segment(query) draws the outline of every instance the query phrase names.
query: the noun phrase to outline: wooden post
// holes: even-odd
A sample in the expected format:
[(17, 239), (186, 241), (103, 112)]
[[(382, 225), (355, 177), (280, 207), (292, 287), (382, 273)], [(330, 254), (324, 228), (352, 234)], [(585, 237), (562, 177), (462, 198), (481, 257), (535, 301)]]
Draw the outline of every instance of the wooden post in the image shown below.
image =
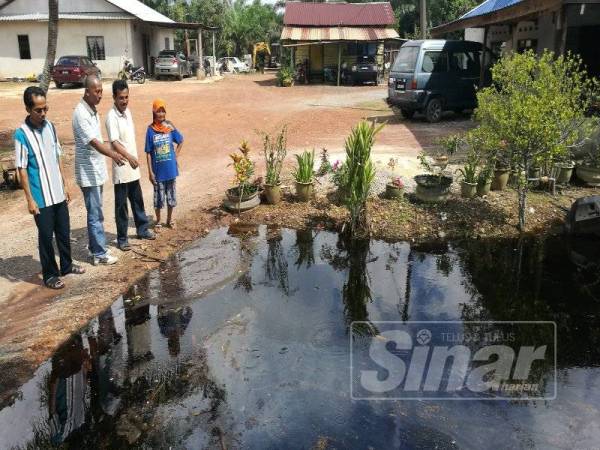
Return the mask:
[(420, 21), (421, 33), (422, 39), (427, 39), (427, 25), (426, 0), (420, 0)]
[(199, 62), (196, 75), (197, 79), (201, 80), (204, 79), (205, 75), (204, 69), (203, 54), (202, 30), (203, 29), (198, 29), (198, 58)]
[(213, 65), (211, 65), (211, 73), (213, 77), (215, 75), (216, 65), (216, 50), (215, 31), (213, 31), (212, 34), (212, 43), (213, 61)]
[(186, 59), (190, 60), (189, 59), (190, 53), (190, 48), (189, 33), (187, 29), (184, 30), (185, 49), (186, 53), (185, 52)]
[(341, 74), (341, 42), (338, 42), (338, 58), (337, 77), (337, 86), (340, 86)]
[[(482, 55), (480, 65), (480, 72), (479, 89), (483, 88), (484, 82), (485, 70), (486, 56), (486, 52), (488, 36), (489, 27), (485, 25), (484, 30), (484, 35), (483, 42)], [(490, 61), (491, 63), (491, 59), (490, 57)]]
[(558, 35), (556, 50), (557, 56), (564, 55), (566, 51), (566, 43), (568, 26), (567, 19), (567, 6), (563, 5), (559, 11), (560, 17), (557, 21), (558, 24), (560, 24), (560, 29)]

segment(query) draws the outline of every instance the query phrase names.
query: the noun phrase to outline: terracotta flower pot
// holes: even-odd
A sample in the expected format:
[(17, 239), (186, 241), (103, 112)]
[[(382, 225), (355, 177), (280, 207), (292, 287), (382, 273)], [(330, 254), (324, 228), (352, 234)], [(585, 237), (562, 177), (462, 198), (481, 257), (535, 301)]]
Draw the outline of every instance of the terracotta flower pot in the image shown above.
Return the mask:
[(299, 201), (306, 202), (310, 200), (312, 196), (313, 192), (313, 182), (307, 183), (303, 183), (297, 182), (295, 183), (296, 189), (296, 194), (299, 200)]
[(574, 164), (565, 164), (563, 165), (558, 165), (558, 173), (556, 177), (556, 182), (562, 184), (567, 184), (569, 183), (573, 173), (574, 168)]
[(473, 198), (476, 196), (477, 192), (477, 183), (470, 183), (462, 180), (461, 185), (461, 193), (462, 197), (467, 198)]
[(508, 183), (510, 173), (510, 169), (495, 169), (494, 172), (494, 176), (491, 185), (491, 190), (500, 191), (504, 190)]
[(272, 185), (264, 184), (264, 193), (268, 204), (274, 205), (281, 202), (281, 184), (276, 185)]
[(477, 195), (479, 196), (483, 196), (488, 195), (491, 189), (491, 180), (488, 180), (484, 182), (478, 182), (477, 187)]
[(403, 187), (399, 187), (396, 185), (392, 183), (387, 183), (386, 186), (386, 197), (390, 199), (399, 199), (403, 198), (404, 193), (404, 189)]

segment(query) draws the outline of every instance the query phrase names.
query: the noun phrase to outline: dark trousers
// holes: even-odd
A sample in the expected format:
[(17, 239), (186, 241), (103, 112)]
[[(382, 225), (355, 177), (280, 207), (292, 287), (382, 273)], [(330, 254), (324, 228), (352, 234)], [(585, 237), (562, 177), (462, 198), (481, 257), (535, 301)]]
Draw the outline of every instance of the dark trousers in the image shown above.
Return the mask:
[(149, 221), (145, 211), (141, 187), (139, 180), (126, 183), (114, 184), (115, 202), (115, 217), (116, 223), (118, 244), (122, 245), (128, 242), (127, 232), (129, 216), (128, 211), (127, 199), (129, 199), (138, 236), (143, 236), (147, 234)]
[[(65, 275), (71, 271), (72, 263), (70, 237), (70, 220), (68, 208), (66, 201), (61, 203), (40, 209), (40, 213), (34, 216), (38, 231), (38, 238), (39, 252), (42, 269), (43, 279), (46, 283), (50, 278)], [(56, 262), (53, 241), (55, 235), (60, 259), (60, 273)]]

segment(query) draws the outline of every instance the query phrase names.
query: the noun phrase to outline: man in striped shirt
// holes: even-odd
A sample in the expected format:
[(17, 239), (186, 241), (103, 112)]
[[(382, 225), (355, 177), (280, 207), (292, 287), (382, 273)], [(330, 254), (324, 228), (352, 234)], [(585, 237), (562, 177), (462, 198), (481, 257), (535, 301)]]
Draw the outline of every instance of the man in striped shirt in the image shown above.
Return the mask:
[(75, 173), (76, 181), (82, 191), (87, 212), (88, 248), (93, 258), (93, 265), (103, 264), (108, 265), (116, 263), (117, 259), (108, 252), (103, 224), (104, 220), (102, 205), (103, 186), (107, 179), (107, 173), (105, 155), (111, 158), (119, 165), (123, 165), (126, 161), (122, 155), (114, 150), (110, 144), (104, 143), (101, 132), (100, 119), (96, 107), (101, 102), (103, 90), (101, 81), (95, 76), (86, 77), (84, 96), (75, 109), (72, 122), (75, 145)]
[[(28, 115), (24, 123), (15, 131), (15, 158), (22, 185), (28, 205), (28, 210), (34, 217), (38, 230), (38, 240), (43, 279), (46, 286), (55, 289), (62, 289), (65, 285), (59, 277), (70, 273), (81, 274), (86, 270), (72, 262), (70, 242), (70, 221), (67, 203), (71, 200), (65, 182), (63, 165), (61, 159), (61, 148), (54, 125), (45, 119), (48, 108), (44, 91), (37, 87), (28, 87), (24, 93), (24, 102)], [(56, 263), (53, 242), (55, 234), (60, 258), (60, 270)]]

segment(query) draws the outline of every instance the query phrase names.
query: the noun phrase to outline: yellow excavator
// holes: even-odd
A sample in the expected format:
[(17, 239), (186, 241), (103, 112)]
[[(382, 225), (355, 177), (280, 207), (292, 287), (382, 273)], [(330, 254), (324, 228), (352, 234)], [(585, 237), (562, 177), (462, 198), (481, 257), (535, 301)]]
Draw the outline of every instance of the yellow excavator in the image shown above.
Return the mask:
[[(265, 59), (266, 59), (266, 55), (271, 56), (271, 50), (269, 44), (265, 42), (259, 42), (253, 45), (253, 64), (254, 68), (259, 68), (263, 73), (266, 62)], [(261, 56), (262, 64), (260, 64), (260, 67), (257, 67), (257, 58)]]

